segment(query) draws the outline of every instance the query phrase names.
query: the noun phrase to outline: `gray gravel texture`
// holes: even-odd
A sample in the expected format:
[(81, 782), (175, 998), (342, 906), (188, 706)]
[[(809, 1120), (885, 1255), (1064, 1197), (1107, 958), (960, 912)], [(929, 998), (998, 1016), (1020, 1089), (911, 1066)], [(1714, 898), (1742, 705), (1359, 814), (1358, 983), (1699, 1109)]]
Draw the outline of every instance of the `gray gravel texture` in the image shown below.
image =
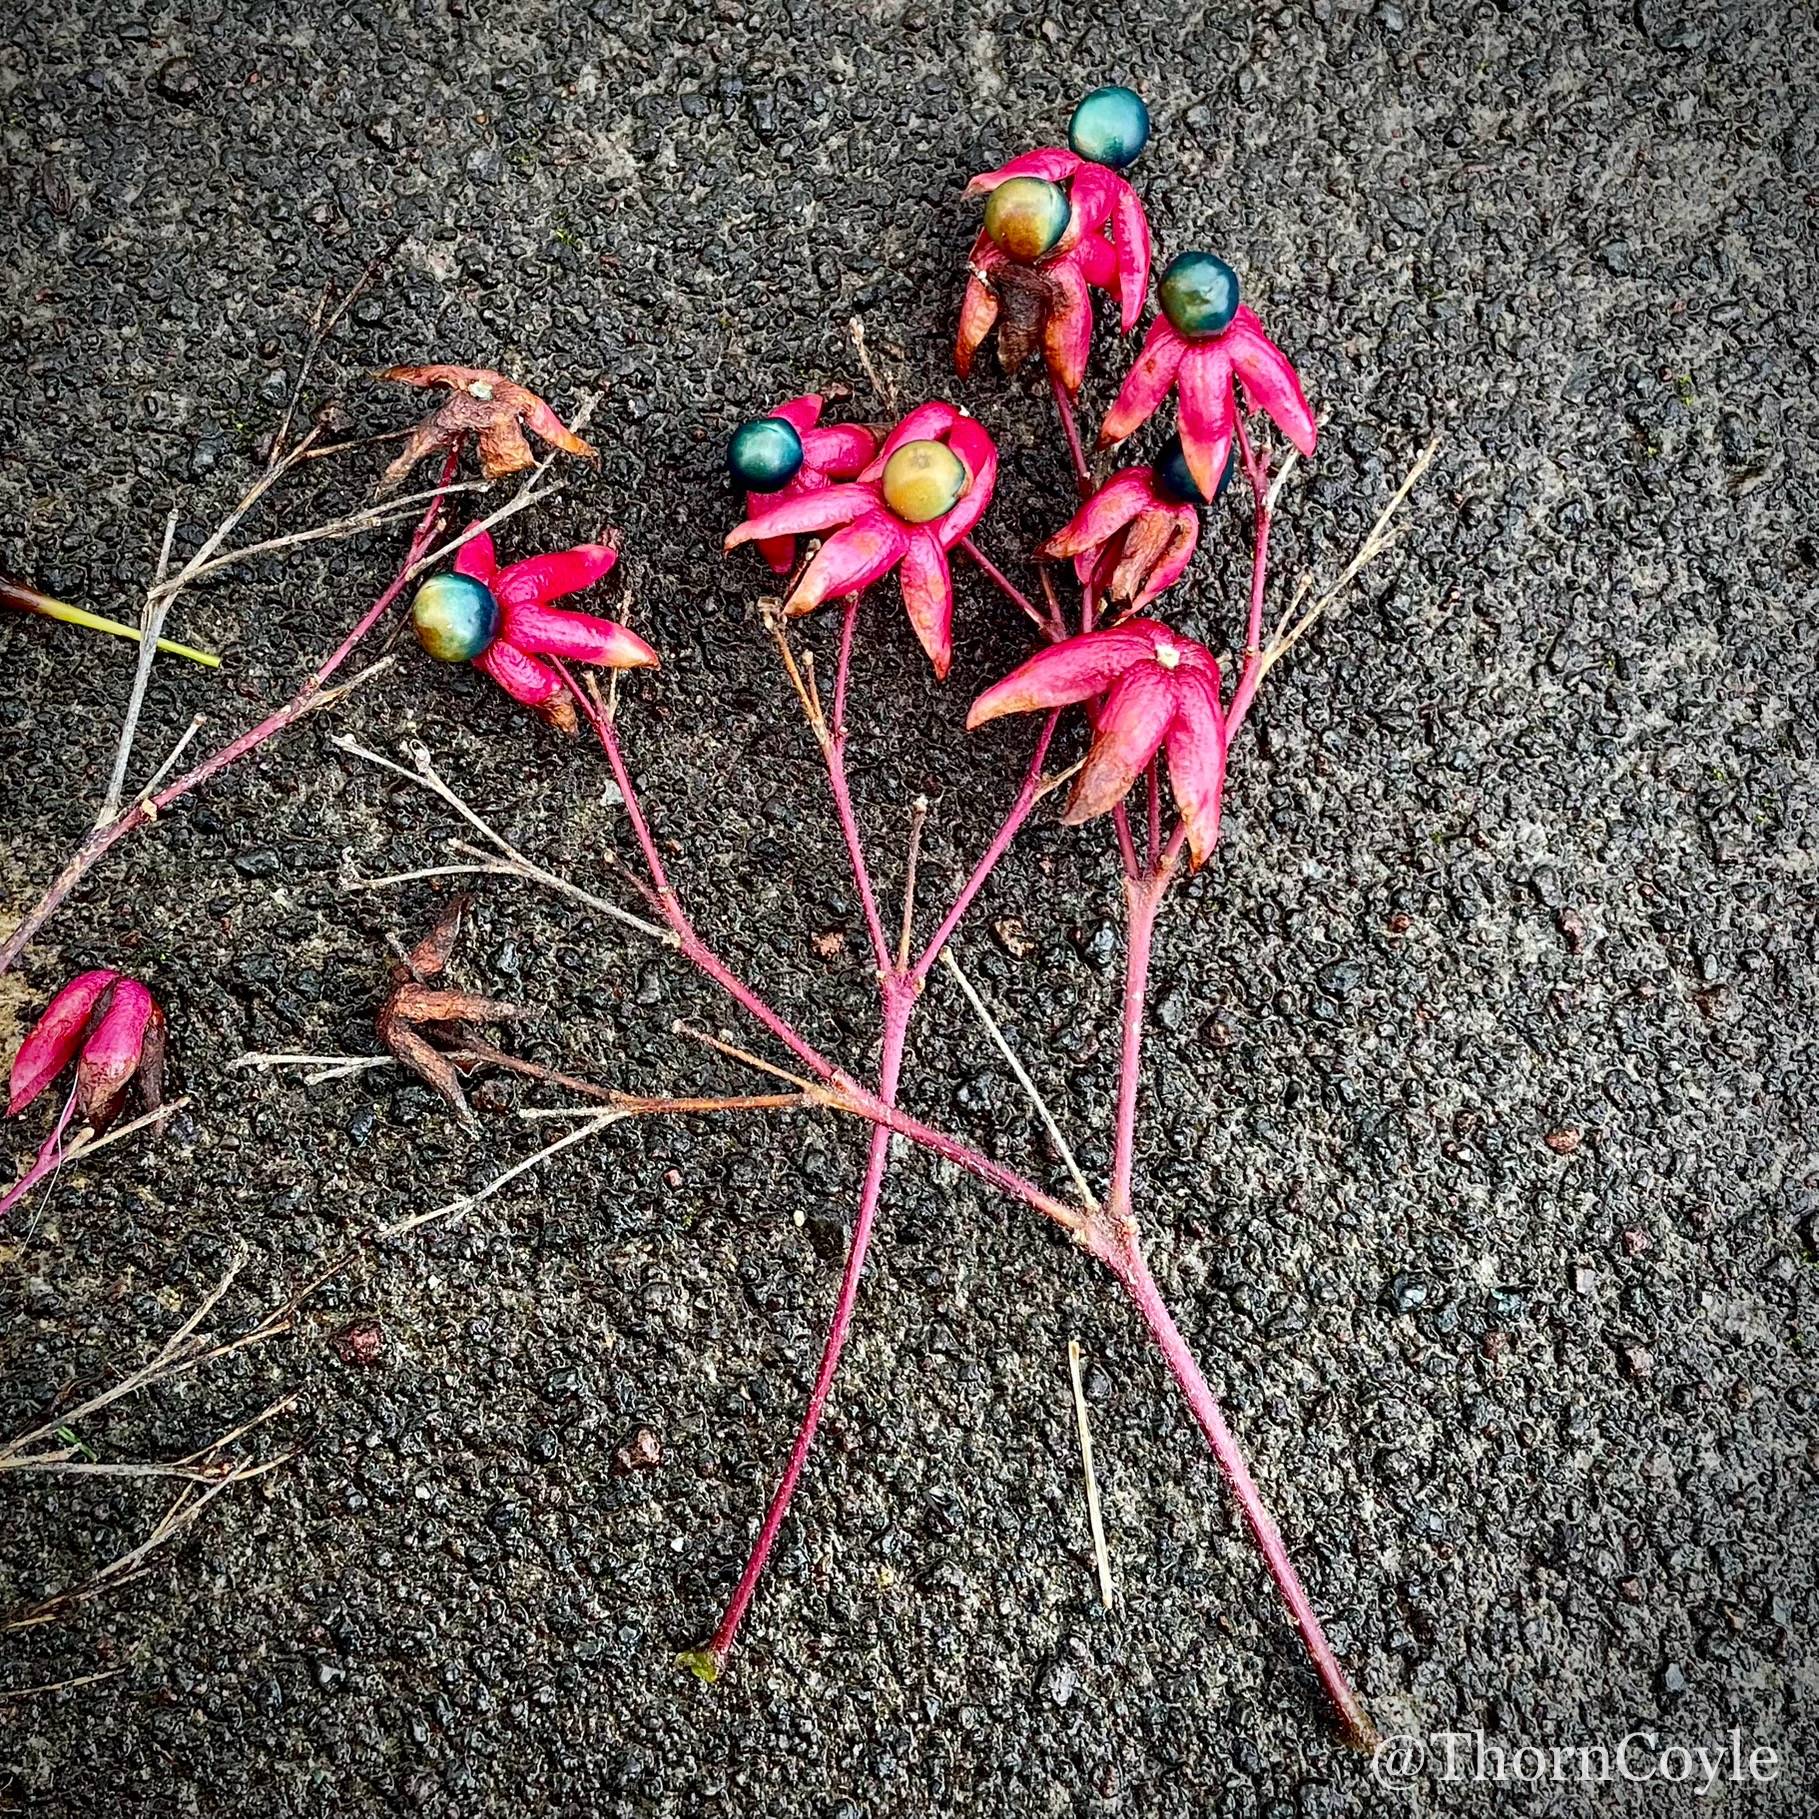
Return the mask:
[[(0, 1645), (7, 1687), (121, 1667), (109, 1681), (0, 1708), (5, 1810), (53, 1814), (1754, 1812), (1811, 1812), (1815, 1727), (1814, 533), (1815, 24), (1801, 5), (1151, 7), (424, 4), (119, 8), (24, 0), (0, 28), (9, 255), (0, 274), (0, 560), (53, 590), (130, 616), (173, 499), (192, 539), (237, 492), (282, 402), (314, 299), (401, 231), (399, 259), (330, 350), (322, 380), (371, 428), (413, 414), (362, 372), (411, 357), (499, 364), (567, 405), (602, 384), (601, 466), (511, 534), (517, 551), (619, 529), (628, 557), (606, 593), (666, 654), (625, 692), (624, 733), (700, 922), (825, 1043), (862, 1063), (874, 1032), (859, 926), (806, 739), (756, 627), (757, 563), (720, 557), (729, 426), (799, 388), (867, 390), (849, 318), (905, 398), (958, 395), (1001, 437), (1005, 479), (981, 537), (1013, 565), (1065, 510), (1066, 478), (1045, 395), (987, 371), (958, 391), (946, 361), (969, 234), (966, 174), (1056, 135), (1085, 87), (1133, 80), (1158, 123), (1138, 177), (1163, 245), (1228, 253), (1330, 419), (1317, 465), (1287, 496), (1280, 580), (1340, 564), (1430, 432), (1444, 445), (1394, 554), (1272, 685), (1239, 761), (1225, 846), (1164, 923), (1141, 1174), (1158, 1271), (1250, 1451), (1337, 1644), (1388, 1731), (1476, 1728), (1507, 1749), (1619, 1739), (1774, 1747), (1784, 1767), (1767, 1787), (1377, 1784), (1337, 1743), (1208, 1456), (1114, 1288), (1031, 1217), (911, 1157), (891, 1176), (878, 1253), (833, 1411), (730, 1677), (708, 1691), (672, 1666), (730, 1589), (801, 1403), (837, 1278), (861, 1143), (828, 1121), (626, 1126), (446, 1230), (376, 1248), (283, 1339), (117, 1412), (83, 1436), (103, 1458), (175, 1457), (298, 1387), (291, 1466), (226, 1498), (135, 1584)], [(0, 1273), (0, 1414), (9, 1432), (154, 1348), (235, 1253), (251, 1259), (223, 1311), (244, 1322), (356, 1238), (484, 1179), (539, 1140), (506, 1114), (463, 1140), (424, 1091), (385, 1073), (319, 1088), (225, 1071), (242, 1049), (366, 1050), (390, 950), (435, 914), (435, 887), (344, 896), (336, 875), (436, 862), (450, 818), (328, 746), (337, 728), (390, 751), (414, 735), (526, 848), (598, 885), (626, 829), (589, 748), (539, 730), (477, 675), (434, 670), (407, 645), (396, 667), (117, 854), (35, 945), (3, 1003), (15, 1026), (73, 968), (117, 960), (156, 984), (193, 1106), (161, 1145), (115, 1149), (13, 1224)], [(1119, 942), (1110, 840), (1046, 820), (1022, 845), (960, 947), (1095, 1170), (1105, 1167)], [(1029, 732), (962, 736), (961, 702), (1026, 650), (1016, 618), (964, 576), (955, 679), (932, 685), (888, 589), (866, 616), (854, 713), (856, 793), (892, 880), (908, 797), (934, 796), (930, 874), (948, 884), (992, 824)], [(458, 978), (548, 1009), (525, 1050), (622, 1084), (743, 1083), (668, 1034), (673, 1019), (734, 1020), (704, 985), (604, 923), (509, 884), (484, 890)], [(126, 650), (24, 621), (0, 626), (7, 903), (20, 910), (93, 813), (128, 683)], [(308, 554), (197, 592), (174, 629), (229, 656), (220, 675), (159, 665), (144, 751), (161, 750), (195, 711), (231, 727), (278, 700), (390, 571), (391, 545)], [(16, 1477), (1, 1490), (0, 1605), (73, 1584), (147, 1531), (168, 1486)], [(944, 981), (913, 1038), (909, 1104), (1060, 1185), (1025, 1105)], [(1097, 1608), (1066, 1376), (1066, 1338), (1083, 1340), (1120, 1608)], [(1243, 512), (1227, 511), (1173, 612), (1202, 636), (1229, 637), (1245, 569)], [(311, 476), (268, 522), (297, 526), (361, 496), (367, 459)], [(384, 1325), (378, 1365), (344, 1364), (332, 1336), (366, 1314)], [(1103, 407), (1125, 355), (1102, 325), (1089, 402)], [(638, 1426), (660, 1437), (659, 1468), (615, 1469)]]

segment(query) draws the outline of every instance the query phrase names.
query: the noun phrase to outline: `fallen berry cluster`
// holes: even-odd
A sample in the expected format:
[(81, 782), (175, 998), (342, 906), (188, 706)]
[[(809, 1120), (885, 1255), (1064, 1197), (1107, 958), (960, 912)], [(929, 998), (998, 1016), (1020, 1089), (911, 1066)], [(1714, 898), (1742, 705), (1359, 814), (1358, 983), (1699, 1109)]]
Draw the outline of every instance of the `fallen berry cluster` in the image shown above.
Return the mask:
[[(459, 1073), (496, 1064), (581, 1088), (613, 1106), (547, 1155), (624, 1116), (822, 1107), (871, 1125), (868, 1157), (841, 1283), (808, 1406), (747, 1564), (712, 1638), (682, 1658), (707, 1680), (723, 1671), (816, 1435), (851, 1324), (897, 1135), (1049, 1218), (1110, 1271), (1140, 1313), (1214, 1453), (1349, 1741), (1368, 1747), (1372, 1724), (1330, 1646), (1238, 1445), (1150, 1273), (1135, 1182), (1148, 981), (1158, 919), (1174, 884), (1214, 854), (1234, 747), (1264, 678), (1332, 598), (1300, 595), (1267, 637), (1264, 622), (1272, 512), (1290, 465), (1315, 453), (1317, 429), (1296, 371), (1243, 301), (1233, 267), (1207, 251), (1181, 251), (1160, 272), (1157, 315), (1097, 434), (1101, 450), (1127, 441), (1175, 394), (1177, 426), (1151, 457), (1096, 481), (1075, 421), (1093, 345), (1093, 290), (1114, 300), (1118, 333), (1134, 333), (1148, 302), (1154, 236), (1127, 170), (1149, 140), (1148, 110), (1128, 88), (1102, 88), (1080, 102), (1064, 146), (1035, 149), (971, 180), (985, 220), (969, 255), (954, 363), (968, 377), (989, 335), (1008, 374), (1040, 351), (1078, 491), (1075, 513), (1034, 551), (1040, 600), (1016, 586), (976, 543), (998, 480), (997, 444), (980, 420), (942, 399), (918, 404), (891, 426), (825, 422), (822, 396), (793, 397), (731, 434), (727, 462), (746, 506), (725, 547), (754, 546), (785, 589), (760, 612), (818, 748), (865, 924), (878, 991), (879, 1053), (869, 1081), (827, 1057), (700, 935), (671, 884), (609, 705), (587, 671), (657, 666), (659, 653), (624, 626), (556, 604), (601, 582), (617, 558), (610, 541), (498, 563), (492, 528), (541, 495), (527, 430), (557, 453), (594, 452), (543, 400), (499, 374), (445, 363), (393, 368), (381, 377), (443, 393), (381, 479), (388, 495), (426, 455), (444, 460), (397, 576), (290, 704), (175, 780), (109, 812), (0, 952), (1, 972), (108, 848), (337, 692), (326, 685), (357, 643), (407, 593), (418, 642), (435, 659), (474, 664), (553, 729), (574, 733), (585, 719), (616, 782), (642, 863), (645, 916), (602, 903), (527, 860), (462, 804), (419, 752), (414, 770), (340, 743), (439, 794), (493, 841), (493, 862), (443, 870), (505, 870), (581, 896), (678, 953), (781, 1047), (787, 1063), (713, 1044), (792, 1089), (737, 1099), (635, 1099), (518, 1063), (474, 1027), (522, 1015), (520, 1008), (443, 987), (459, 909), (397, 969), (378, 1024), (385, 1048), (472, 1120)], [(906, 1042), (919, 1001), (950, 940), (1038, 804), (1071, 775), (1065, 823), (1109, 822), (1117, 848), (1126, 938), (1110, 1180), (1097, 1194), (1060, 1144), (1073, 1191), (1059, 1196), (898, 1107)], [(1010, 714), (1040, 715), (1024, 775), (966, 881), (918, 942), (917, 857), (925, 809), (914, 808), (902, 915), (887, 920), (848, 785), (845, 754), (860, 603), (890, 576), (938, 680), (953, 663), (956, 552), (1027, 616), (1043, 646), (970, 704), (969, 729)], [(0, 1205), (9, 1207), (58, 1163), (74, 1112), (101, 1130), (136, 1077), (155, 1114), (163, 1071), (163, 1019), (145, 986), (107, 971), (84, 974), (59, 992), (14, 1062), (9, 1112), (21, 1112), (74, 1060), (76, 1082), (38, 1161)], [(1241, 469), (1250, 495), (1250, 584), (1241, 638), (1227, 662), (1156, 615), (1190, 572), (1211, 511)], [(488, 481), (529, 471), (518, 500), (435, 546), (470, 449)], [(831, 604), (842, 609), (829, 701), (788, 624)], [(1061, 717), (1077, 708), (1090, 734), (1084, 759), (1057, 778), (1046, 770)], [(298, 444), (278, 448), (242, 511), (303, 455), (322, 423)], [(1255, 432), (1260, 414), (1295, 451), (1281, 462)], [(1381, 547), (1388, 510), (1341, 584)], [(141, 685), (157, 638), (142, 642)], [(175, 584), (209, 566), (198, 556)]]

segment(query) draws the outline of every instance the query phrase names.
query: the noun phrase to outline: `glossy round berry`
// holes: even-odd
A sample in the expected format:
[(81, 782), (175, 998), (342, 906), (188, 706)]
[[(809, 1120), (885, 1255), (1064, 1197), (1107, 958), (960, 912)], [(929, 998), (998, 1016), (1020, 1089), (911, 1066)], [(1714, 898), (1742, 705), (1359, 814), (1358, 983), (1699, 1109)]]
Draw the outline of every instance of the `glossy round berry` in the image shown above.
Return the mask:
[(1105, 86), (1090, 92), (1076, 107), (1069, 123), (1069, 142), (1073, 151), (1082, 158), (1117, 170), (1132, 164), (1145, 148), (1150, 131), (1150, 118), (1146, 105), (1132, 89), (1120, 86)]
[(1215, 337), (1230, 326), (1240, 302), (1239, 282), (1232, 268), (1216, 256), (1200, 252), (1188, 252), (1178, 255), (1165, 270), (1158, 285), (1162, 308), (1174, 327), (1189, 338)]
[(1066, 195), (1056, 184), (1032, 175), (1009, 178), (993, 190), (986, 204), (984, 222), (987, 234), (1009, 259), (1022, 264), (1034, 263), (1053, 250), (1067, 230), (1071, 209)]
[(784, 419), (772, 417), (747, 421), (732, 436), (728, 449), (728, 467), (734, 479), (747, 490), (764, 494), (783, 488), (800, 471), (804, 457), (800, 436), (794, 426)]
[(945, 444), (932, 440), (918, 440), (905, 443), (890, 456), (881, 478), (886, 505), (899, 518), (910, 523), (925, 523), (941, 516), (953, 508), (967, 488), (970, 479), (963, 463)]
[(412, 625), (420, 644), (432, 657), (445, 662), (462, 662), (476, 659), (492, 644), (499, 630), (500, 610), (491, 590), (476, 578), (452, 573), (434, 575), (421, 586), (412, 603)]
[[(1208, 503), (1196, 484), (1186, 462), (1180, 438), (1177, 434), (1165, 444), (1152, 466), (1158, 492), (1168, 501), (1202, 506)], [(1237, 452), (1235, 444), (1228, 452), (1225, 465), (1215, 490), (1214, 499), (1221, 497), (1229, 485), (1235, 471)]]

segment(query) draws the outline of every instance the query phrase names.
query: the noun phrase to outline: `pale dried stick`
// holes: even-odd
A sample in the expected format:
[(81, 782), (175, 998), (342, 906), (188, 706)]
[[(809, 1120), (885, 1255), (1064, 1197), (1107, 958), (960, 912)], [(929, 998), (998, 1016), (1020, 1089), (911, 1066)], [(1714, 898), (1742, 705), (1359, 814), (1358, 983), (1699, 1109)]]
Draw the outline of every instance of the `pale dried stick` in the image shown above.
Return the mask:
[(1106, 1610), (1114, 1609), (1115, 1597), (1095, 1470), (1089, 1420), (1082, 1378), (1082, 1354), (1078, 1339), (1069, 1338), (1068, 1357), (1084, 1478), (1090, 1528), (1095, 1554), (1102, 1604)]

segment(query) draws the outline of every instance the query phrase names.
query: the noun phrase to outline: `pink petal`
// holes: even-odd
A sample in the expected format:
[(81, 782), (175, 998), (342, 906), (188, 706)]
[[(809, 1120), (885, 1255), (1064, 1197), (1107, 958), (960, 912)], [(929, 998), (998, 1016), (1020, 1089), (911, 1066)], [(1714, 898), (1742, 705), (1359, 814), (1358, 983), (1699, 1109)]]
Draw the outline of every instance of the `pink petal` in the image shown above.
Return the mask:
[(640, 638), (615, 622), (581, 613), (549, 608), (530, 601), (505, 608), (503, 640), (526, 654), (553, 656), (593, 665), (615, 668), (658, 667), (658, 654)]
[(493, 590), (502, 607), (545, 602), (578, 592), (604, 577), (616, 563), (617, 551), (610, 545), (596, 542), (523, 560), (499, 572)]
[(462, 545), (456, 553), (452, 566), (456, 573), (490, 584), (498, 572), (494, 542), (490, 532), (483, 531)]
[(1086, 633), (1064, 640), (1033, 656), (975, 700), (967, 716), (968, 731), (1004, 715), (1076, 704), (1100, 693), (1130, 665), (1153, 659), (1156, 633), (1169, 634), (1152, 621), (1132, 621), (1122, 626)]
[(806, 394), (787, 401), (767, 413), (768, 417), (780, 419), (789, 423), (806, 442), (806, 436), (818, 424), (824, 400), (819, 394)]
[(150, 991), (141, 983), (129, 978), (117, 978), (112, 997), (81, 1049), (76, 1072), (77, 1101), (84, 1117), (97, 1130), (111, 1120), (142, 1056), (147, 1028), (156, 1010)]
[(800, 579), (786, 606), (791, 615), (805, 614), (826, 601), (854, 594), (889, 572), (905, 552), (909, 533), (894, 517), (882, 510), (875, 510), (849, 524), (824, 543)]
[(960, 413), (952, 404), (932, 400), (914, 409), (895, 426), (873, 460), (860, 476), (861, 482), (875, 482), (880, 478), (891, 455), (903, 444), (912, 441), (938, 438), (958, 420)]
[(514, 699), (527, 706), (536, 708), (566, 692), (556, 673), (499, 637), (474, 663)]
[[(748, 517), (774, 508), (785, 499), (792, 499), (825, 486), (826, 482), (805, 460), (804, 466), (786, 486), (775, 493), (763, 494), (748, 491), (745, 496)], [(773, 571), (780, 576), (787, 576), (795, 565), (796, 540), (793, 535), (755, 539), (757, 549)]]
[(956, 369), (963, 378), (970, 377), (976, 353), (997, 320), (1000, 307), (995, 291), (976, 276), (969, 276), (964, 295), (956, 336), (954, 357)]
[(1157, 314), (1142, 349), (1100, 429), (1098, 441), (1102, 449), (1125, 439), (1153, 414), (1169, 390), (1188, 344), (1163, 314)]
[(811, 469), (838, 480), (852, 479), (870, 462), (876, 450), (877, 438), (871, 430), (860, 424), (843, 424), (818, 428), (803, 436), (804, 468), (799, 480)]
[(994, 170), (974, 176), (969, 182), (965, 193), (970, 196), (986, 194), (1008, 179), (1016, 176), (1035, 175), (1059, 183), (1074, 175), (1084, 162), (1068, 148), (1053, 147), (1034, 150), (1020, 155)]
[(1114, 233), (1122, 310), (1121, 329), (1128, 335), (1139, 320), (1148, 289), (1152, 253), (1150, 228), (1141, 201), (1130, 184), (1117, 178), (1114, 193)]
[(7, 1114), (13, 1116), (35, 1101), (76, 1055), (85, 1028), (96, 1004), (120, 976), (104, 968), (75, 976), (56, 993), (12, 1059)]
[(1267, 413), (1304, 458), (1312, 458), (1317, 444), (1317, 428), (1294, 367), (1264, 332), (1260, 321), (1248, 307), (1240, 306), (1222, 342), (1246, 388), (1247, 396)]
[(823, 531), (847, 522), (878, 507), (878, 496), (873, 487), (855, 482), (797, 493), (752, 516), (735, 528), (724, 541), (729, 550), (752, 540)]
[(1102, 227), (1112, 217), (1114, 202), (1111, 186), (1119, 181), (1108, 168), (1084, 161), (1074, 177), (1069, 191), (1074, 221), (1079, 224), (1082, 234)]
[(1075, 264), (1065, 261), (1049, 270), (1050, 306), (1044, 329), (1044, 354), (1050, 370), (1072, 398), (1083, 380), (1091, 347), (1093, 316), (1090, 295), (1085, 279)]
[(1155, 506), (1156, 499), (1152, 469), (1146, 464), (1118, 470), (1080, 509), (1068, 523), (1041, 546), (1041, 555), (1057, 558), (1076, 556), (1096, 549), (1140, 512)]
[(909, 535), (908, 544), (898, 571), (905, 607), (920, 643), (929, 657), (938, 680), (945, 680), (950, 670), (952, 654), (951, 622), (955, 602), (948, 561), (940, 540), (925, 526)]
[(1063, 817), (1065, 824), (1077, 825), (1108, 812), (1122, 800), (1161, 745), (1175, 716), (1178, 693), (1173, 674), (1152, 661), (1131, 666), (1115, 683), (1097, 717), (1093, 741)]
[(1212, 501), (1229, 455), (1235, 429), (1235, 407), (1229, 362), (1222, 341), (1193, 345), (1186, 350), (1178, 368), (1179, 427), (1185, 461), (1204, 498)]
[(1073, 250), (1072, 261), (1088, 283), (1101, 289), (1116, 293), (1118, 288), (1117, 256), (1111, 242), (1100, 233), (1095, 232), (1084, 237)]
[(1196, 549), (1200, 528), (1199, 514), (1190, 504), (1166, 508), (1172, 523), (1172, 537), (1150, 570), (1147, 583), (1131, 602), (1131, 611), (1141, 612), (1180, 577), (1188, 565)]
[(1217, 680), (1209, 681), (1197, 672), (1177, 672), (1183, 675), (1175, 717), (1167, 735), (1167, 755), (1171, 789), (1187, 832), (1192, 867), (1197, 869), (1211, 853), (1218, 838), (1225, 768), (1225, 730)]
[(945, 437), (947, 445), (960, 459), (971, 477), (970, 484), (956, 505), (932, 525), (945, 549), (950, 549), (971, 532), (985, 512), (994, 492), (998, 463), (997, 447), (989, 434), (975, 419), (959, 417)]
[(1132, 523), (1122, 539), (1118, 562), (1111, 578), (1110, 593), (1114, 600), (1125, 602), (1132, 609), (1152, 570), (1169, 547), (1177, 528), (1172, 516), (1164, 509), (1142, 512)]

